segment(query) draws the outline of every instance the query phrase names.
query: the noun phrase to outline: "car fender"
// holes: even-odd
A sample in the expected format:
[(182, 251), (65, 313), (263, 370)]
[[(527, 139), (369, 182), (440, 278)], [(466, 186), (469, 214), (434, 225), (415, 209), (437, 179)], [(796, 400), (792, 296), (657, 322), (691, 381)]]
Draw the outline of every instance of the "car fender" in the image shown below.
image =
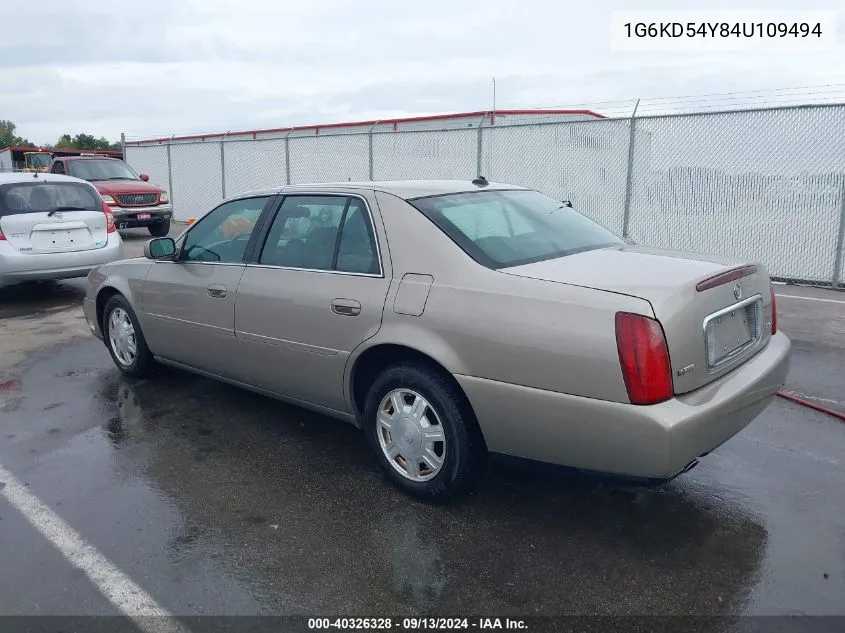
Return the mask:
[(146, 277), (146, 272), (140, 275), (134, 276), (125, 275), (121, 267), (134, 262), (127, 260), (96, 269), (89, 275), (89, 283), (94, 291), (93, 300), (98, 300), (104, 292), (116, 291), (125, 297), (135, 313), (137, 319), (143, 329), (144, 323), (141, 298), (144, 281)]

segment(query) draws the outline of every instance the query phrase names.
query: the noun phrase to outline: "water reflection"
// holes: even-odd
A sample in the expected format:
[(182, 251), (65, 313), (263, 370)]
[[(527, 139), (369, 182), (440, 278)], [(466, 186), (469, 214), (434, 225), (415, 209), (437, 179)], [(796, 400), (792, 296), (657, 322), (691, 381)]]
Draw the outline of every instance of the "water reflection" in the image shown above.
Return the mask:
[(349, 426), (211, 381), (170, 370), (151, 380), (101, 392), (120, 421), (120, 456), (177, 505), (187, 526), (173, 554), (189, 547), (194, 557), (209, 557), (247, 584), (265, 612), (356, 613), (491, 613), (521, 615), (662, 613), (669, 614), (740, 612), (750, 588), (756, 581), (767, 538), (766, 530), (737, 503), (715, 497), (708, 487), (688, 477), (667, 487), (630, 492), (594, 482), (510, 469), (491, 471), (474, 494), (458, 504), (441, 507), (412, 501), (384, 482), (359, 434)]

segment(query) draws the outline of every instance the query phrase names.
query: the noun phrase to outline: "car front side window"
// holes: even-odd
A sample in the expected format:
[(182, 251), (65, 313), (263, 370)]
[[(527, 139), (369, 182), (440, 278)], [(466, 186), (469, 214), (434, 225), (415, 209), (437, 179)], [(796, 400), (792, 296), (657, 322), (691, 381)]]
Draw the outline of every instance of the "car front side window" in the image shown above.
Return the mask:
[(263, 196), (236, 200), (222, 204), (211, 211), (194, 225), (185, 237), (181, 253), (180, 260), (190, 262), (231, 263), (242, 263), (248, 242), (259, 218), (270, 197)]

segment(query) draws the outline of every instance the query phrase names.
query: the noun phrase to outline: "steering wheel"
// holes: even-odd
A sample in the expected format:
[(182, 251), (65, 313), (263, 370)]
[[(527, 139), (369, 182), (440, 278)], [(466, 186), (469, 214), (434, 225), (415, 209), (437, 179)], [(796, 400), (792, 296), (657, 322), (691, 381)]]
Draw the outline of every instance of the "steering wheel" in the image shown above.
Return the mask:
[(231, 241), (247, 241), (251, 235), (252, 231), (244, 231), (234, 235), (231, 239), (230, 237)]
[(184, 261), (220, 261), (221, 258), (219, 254), (209, 249), (197, 245), (193, 245), (186, 250), (183, 254)]

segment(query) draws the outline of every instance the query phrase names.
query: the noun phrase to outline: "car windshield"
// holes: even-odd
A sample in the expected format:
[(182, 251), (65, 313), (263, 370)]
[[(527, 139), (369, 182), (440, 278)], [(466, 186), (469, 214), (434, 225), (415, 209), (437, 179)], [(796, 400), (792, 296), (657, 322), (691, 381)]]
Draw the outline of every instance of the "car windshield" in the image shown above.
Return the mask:
[(50, 154), (46, 153), (32, 153), (26, 155), (26, 159), (31, 167), (47, 167), (51, 160)]
[(90, 181), (109, 180), (139, 180), (139, 178), (131, 168), (125, 163), (119, 160), (113, 159), (87, 159), (81, 160), (67, 161), (70, 175), (79, 178)]
[(625, 243), (623, 239), (559, 201), (534, 191), (520, 190), (490, 190), (413, 199), (409, 201), (476, 261), (490, 268), (503, 268), (555, 258), (579, 252)]
[(90, 185), (72, 182), (27, 182), (10, 184), (0, 186), (0, 217), (35, 212), (49, 212), (59, 210), (102, 210), (102, 204), (97, 194)]

